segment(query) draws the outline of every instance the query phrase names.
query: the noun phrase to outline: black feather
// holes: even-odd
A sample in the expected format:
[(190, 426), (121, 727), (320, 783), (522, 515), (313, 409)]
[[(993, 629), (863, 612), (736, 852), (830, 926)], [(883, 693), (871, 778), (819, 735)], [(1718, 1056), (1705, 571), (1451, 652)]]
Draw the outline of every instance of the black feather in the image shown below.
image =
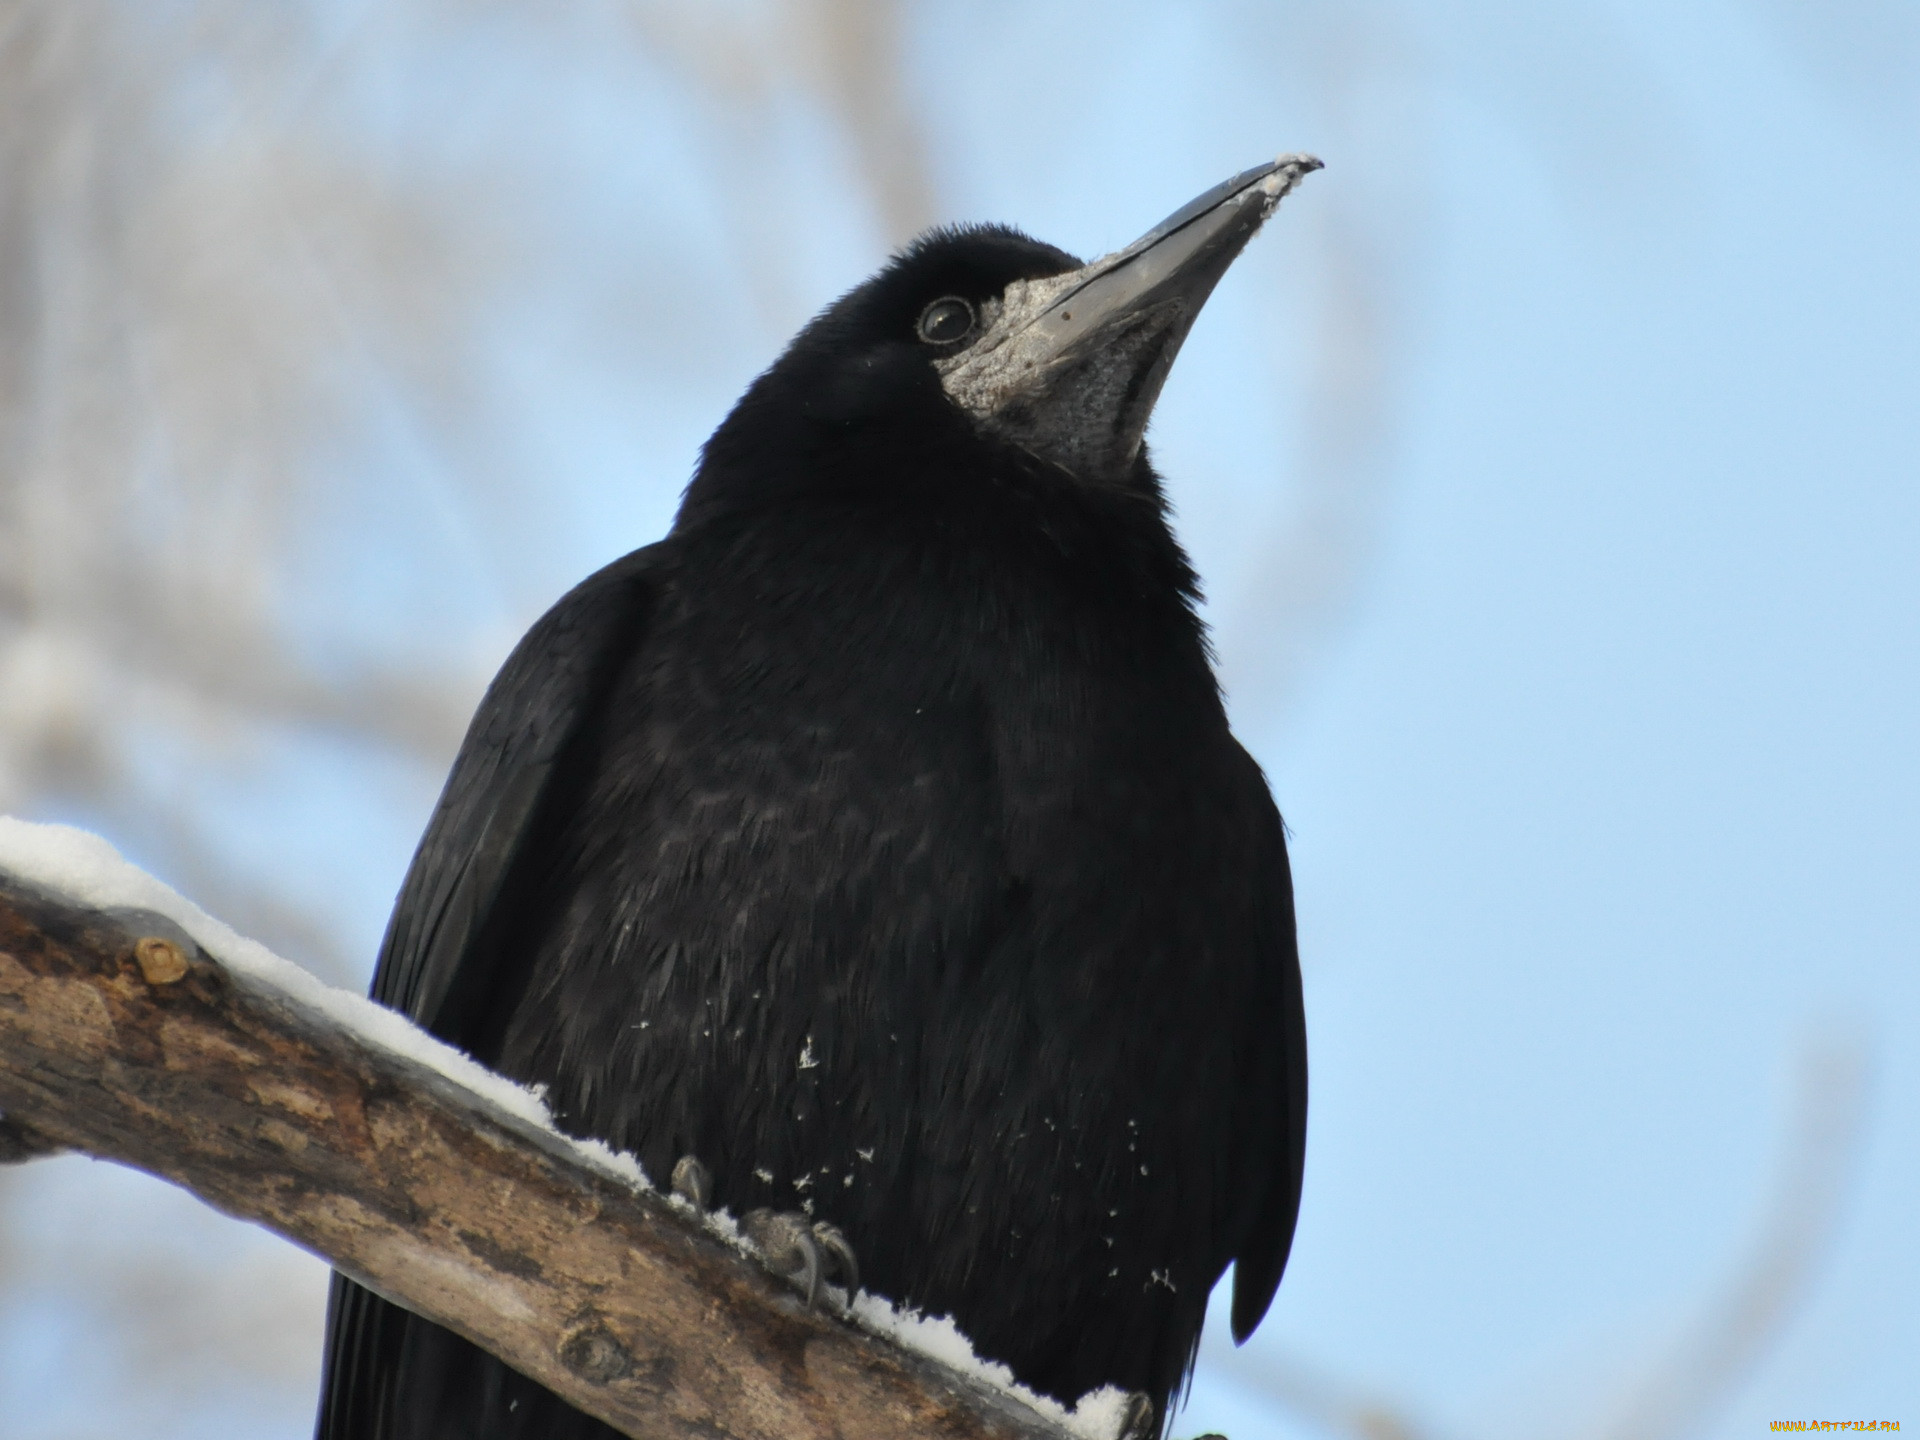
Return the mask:
[[(960, 1323), (982, 1353), (1063, 1402), (1106, 1383), (1168, 1399), (1190, 1369), (1211, 1285), (1237, 1259), (1233, 1330), (1244, 1337), (1264, 1314), (1284, 1265), (1299, 1197), (1307, 1078), (1291, 892), (1282, 827), (1259, 770), (1229, 733), (1196, 615), (1193, 573), (1169, 531), (1158, 479), (1143, 454), (1120, 484), (1089, 484), (986, 434), (946, 398), (911, 325), (932, 297), (996, 295), (1011, 279), (1059, 273), (1076, 261), (1007, 230), (932, 236), (814, 322), (753, 386), (711, 441), (670, 536), (585, 581), (532, 629), (489, 690), (409, 873), (381, 956), (373, 993), (512, 1077), (546, 1085), (561, 1126), (635, 1151), (655, 1178), (691, 1152), (711, 1167), (719, 1205), (811, 1208), (846, 1231), (870, 1290)], [(469, 1344), (336, 1280), (320, 1440), (613, 1436)]]

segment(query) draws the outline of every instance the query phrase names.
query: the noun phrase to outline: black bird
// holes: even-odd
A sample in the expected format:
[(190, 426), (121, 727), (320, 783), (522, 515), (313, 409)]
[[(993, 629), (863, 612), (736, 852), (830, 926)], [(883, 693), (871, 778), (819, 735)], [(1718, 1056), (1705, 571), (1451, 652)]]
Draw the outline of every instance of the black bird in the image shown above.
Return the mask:
[[(1291, 884), (1281, 822), (1259, 769), (1228, 731), (1186, 560), (1141, 436), (1170, 364), (1213, 285), (1284, 194), (1319, 162), (1289, 155), (1212, 189), (1125, 250), (1089, 265), (1005, 227), (936, 230), (816, 318), (748, 391), (709, 442), (669, 536), (591, 576), (536, 622), (482, 702), (400, 893), (371, 993), (510, 1077), (545, 1086), (560, 1127), (633, 1151), (656, 1178), (698, 1156), (718, 1205), (799, 1214), (839, 1227), (871, 1291), (958, 1322), (980, 1352), (1066, 1404), (1102, 1384), (1138, 1393), (1142, 1432), (1154, 1429), (1192, 1366), (1211, 1286), (1234, 1263), (1233, 1334), (1243, 1340), (1263, 1317), (1287, 1260), (1300, 1192), (1308, 1082)], [(324, 1440), (609, 1440), (615, 1433), (459, 1338), (335, 1276), (318, 1436)], [(823, 1223), (814, 1262), (832, 1270), (839, 1248)]]

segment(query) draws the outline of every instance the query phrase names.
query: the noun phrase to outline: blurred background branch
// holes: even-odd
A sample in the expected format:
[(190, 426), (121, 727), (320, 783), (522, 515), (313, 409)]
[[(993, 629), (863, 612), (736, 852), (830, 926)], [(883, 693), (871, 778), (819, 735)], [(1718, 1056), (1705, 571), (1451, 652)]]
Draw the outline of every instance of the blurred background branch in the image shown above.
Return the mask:
[[(449, 383), (476, 297), (450, 240), (458, 215), (410, 177), (388, 176), (314, 132), (301, 108), (325, 62), (297, 8), (208, 3), (155, 10), (98, 0), (67, 4), (12, 0), (0, 25), (0, 807), (20, 812), (69, 807), (166, 855), (179, 878), (259, 932), (309, 954), (328, 945), (324, 924), (275, 894), (271, 877), (226, 866), (205, 837), (205, 816), (165, 773), (236, 766), (274, 730), (318, 730), (380, 747), (428, 769), (441, 765), (463, 726), (475, 678), (415, 656), (320, 652), (299, 629), (287, 592), (312, 544), (341, 444), (380, 381), (431, 393)], [(389, 357), (385, 375), (368, 374), (372, 354)]]
[[(1675, 1440), (1698, 1432), (1766, 1354), (1796, 1313), (1832, 1245), (1844, 1201), (1859, 1179), (1868, 1097), (1867, 1057), (1864, 1042), (1827, 1033), (1806, 1040), (1796, 1069), (1792, 1112), (1781, 1143), (1767, 1211), (1732, 1275), (1680, 1332), (1662, 1342), (1647, 1373), (1625, 1377), (1613, 1413), (1591, 1427), (1577, 1414), (1558, 1427), (1566, 1440)], [(1255, 1358), (1230, 1349), (1212, 1332), (1206, 1341), (1212, 1361), (1320, 1432), (1347, 1440), (1440, 1440), (1450, 1432), (1436, 1427), (1407, 1401), (1354, 1384), (1299, 1356), (1266, 1354)]]
[(1800, 1058), (1791, 1128), (1782, 1146), (1770, 1204), (1744, 1262), (1675, 1339), (1654, 1369), (1628, 1388), (1621, 1408), (1598, 1432), (1600, 1440), (1676, 1440), (1698, 1432), (1756, 1365), (1798, 1311), (1831, 1249), (1842, 1208), (1860, 1173), (1868, 1098), (1868, 1059), (1863, 1042), (1829, 1034), (1808, 1040)]

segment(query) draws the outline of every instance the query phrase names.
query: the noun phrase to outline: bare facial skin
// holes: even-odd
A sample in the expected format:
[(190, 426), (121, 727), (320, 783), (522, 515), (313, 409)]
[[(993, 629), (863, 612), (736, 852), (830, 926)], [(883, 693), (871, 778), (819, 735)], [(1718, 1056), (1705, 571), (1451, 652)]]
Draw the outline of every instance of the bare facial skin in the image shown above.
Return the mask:
[(982, 305), (980, 338), (969, 347), (934, 362), (948, 396), (983, 424), (1090, 480), (1118, 478), (1132, 463), (1167, 372), (1200, 309), (1220, 277), (1285, 195), (1321, 162), (1309, 156), (1289, 155), (1245, 173), (1193, 202), (1131, 245), (1077, 270), (1044, 278), (1015, 280), (998, 299)]

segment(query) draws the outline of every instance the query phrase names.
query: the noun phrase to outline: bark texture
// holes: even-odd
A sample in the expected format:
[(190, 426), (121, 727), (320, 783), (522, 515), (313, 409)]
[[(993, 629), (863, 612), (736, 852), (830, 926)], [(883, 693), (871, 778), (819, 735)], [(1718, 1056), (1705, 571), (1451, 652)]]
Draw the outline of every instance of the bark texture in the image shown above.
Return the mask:
[(137, 1167), (181, 1186), (228, 1214), (259, 1223), (323, 1257), (379, 1293), (466, 1336), (583, 1409), (635, 1437), (712, 1440), (1065, 1440), (1066, 1430), (999, 1392), (814, 1311), (787, 1285), (729, 1249), (658, 1196), (639, 1192), (583, 1162), (566, 1145), (424, 1066), (369, 1043), (324, 1015), (219, 964), (171, 921), (150, 912), (88, 911), (0, 878), (0, 1161), (64, 1147)]

